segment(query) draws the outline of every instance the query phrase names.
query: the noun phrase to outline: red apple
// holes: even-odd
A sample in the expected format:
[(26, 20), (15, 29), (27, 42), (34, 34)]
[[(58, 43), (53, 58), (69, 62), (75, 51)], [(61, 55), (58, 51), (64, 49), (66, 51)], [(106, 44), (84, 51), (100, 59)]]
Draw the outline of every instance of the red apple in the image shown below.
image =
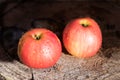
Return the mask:
[(65, 28), (63, 32), (63, 43), (67, 51), (74, 56), (81, 58), (87, 58), (95, 55), (101, 46), (102, 42), (102, 36), (101, 31), (98, 24), (97, 25), (96, 21), (90, 18), (86, 17), (87, 18), (81, 18), (75, 19), (68, 23)]
[(19, 41), (18, 48), (18, 55), (22, 63), (23, 63), (28, 66), (32, 68), (47, 68), (52, 66), (57, 62), (61, 55), (62, 50), (61, 45), (61, 43), (57, 36), (52, 31), (45, 29), (41, 28), (38, 28), (30, 30), (23, 35)]

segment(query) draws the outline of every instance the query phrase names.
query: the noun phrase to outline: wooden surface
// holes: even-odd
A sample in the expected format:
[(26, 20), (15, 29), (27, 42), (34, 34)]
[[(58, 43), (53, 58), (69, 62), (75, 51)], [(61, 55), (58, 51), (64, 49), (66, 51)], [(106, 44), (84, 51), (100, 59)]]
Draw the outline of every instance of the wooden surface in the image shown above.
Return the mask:
[[(33, 71), (34, 80), (71, 80), (69, 79), (76, 80), (119, 80), (120, 78), (120, 49), (118, 48), (111, 48), (107, 49), (99, 51), (98, 55), (95, 56), (91, 58), (87, 59), (78, 59), (70, 55), (62, 53), (62, 55), (59, 61), (53, 67), (46, 69), (32, 69)], [(32, 78), (32, 73), (30, 69), (18, 61), (14, 60), (12, 60), (6, 56), (4, 52), (0, 56), (0, 78), (3, 80), (31, 80)], [(110, 54), (113, 55), (109, 58), (106, 57), (102, 54)]]
[[(58, 62), (52, 67), (47, 69), (31, 69), (20, 62), (19, 60), (12, 58), (4, 51), (2, 46), (0, 46), (0, 80), (32, 80), (33, 77), (33, 80), (120, 80), (120, 36), (119, 32), (120, 30), (119, 25), (120, 27), (119, 21), (120, 15), (120, 4), (118, 3), (110, 2), (112, 3), (99, 3), (93, 2), (95, 3), (85, 2), (74, 3), (68, 2), (70, 3), (61, 2), (63, 3), (53, 3), (49, 4), (47, 3), (43, 4), (33, 3), (25, 3), (20, 7), (19, 7), (8, 14), (4, 17), (4, 22), (6, 26), (11, 26), (17, 24), (18, 26), (19, 27), (30, 28), (30, 22), (34, 19), (32, 18), (46, 17), (50, 17), (62, 22), (66, 24), (69, 21), (74, 18), (79, 17), (87, 16), (92, 17), (100, 24), (103, 35), (103, 43), (101, 48), (96, 56), (86, 59), (79, 59), (74, 57), (63, 51), (62, 55)], [(112, 25), (115, 27), (109, 28), (110, 26), (107, 27), (107, 24)], [(14, 4), (9, 5), (10, 6)]]

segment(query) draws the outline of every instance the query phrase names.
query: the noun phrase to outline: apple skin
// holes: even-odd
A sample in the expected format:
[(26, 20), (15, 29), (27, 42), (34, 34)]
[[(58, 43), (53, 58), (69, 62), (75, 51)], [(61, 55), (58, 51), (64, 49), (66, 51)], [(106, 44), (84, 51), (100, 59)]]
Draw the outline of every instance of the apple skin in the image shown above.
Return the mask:
[(48, 68), (52, 66), (57, 62), (61, 55), (62, 51), (61, 43), (57, 36), (51, 31), (43, 28), (36, 28), (31, 30), (30, 30), (23, 35), (19, 41), (18, 46), (18, 55), (21, 62), (31, 68)]
[(74, 56), (80, 58), (88, 58), (94, 56), (98, 51), (101, 46), (102, 42), (102, 36), (101, 31), (99, 27), (99, 26), (94, 19), (87, 17), (83, 18), (78, 18), (73, 20), (67, 24), (63, 32), (63, 43), (67, 51)]

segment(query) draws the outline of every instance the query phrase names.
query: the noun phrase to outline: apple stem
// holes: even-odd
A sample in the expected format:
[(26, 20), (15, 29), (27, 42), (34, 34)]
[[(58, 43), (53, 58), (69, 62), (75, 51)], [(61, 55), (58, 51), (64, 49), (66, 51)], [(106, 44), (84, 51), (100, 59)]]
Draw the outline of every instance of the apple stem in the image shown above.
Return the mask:
[(40, 40), (41, 36), (42, 35), (34, 35), (34, 37), (36, 40)]
[(80, 24), (84, 27), (88, 27), (88, 24)]

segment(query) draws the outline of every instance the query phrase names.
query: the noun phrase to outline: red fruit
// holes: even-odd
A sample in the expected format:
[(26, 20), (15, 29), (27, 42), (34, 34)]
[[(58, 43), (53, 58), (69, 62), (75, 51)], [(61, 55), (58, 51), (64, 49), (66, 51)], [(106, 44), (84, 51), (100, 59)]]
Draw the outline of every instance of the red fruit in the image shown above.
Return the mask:
[(30, 30), (29, 31), (25, 33), (19, 41), (18, 48), (18, 55), (20, 59), (22, 62), (23, 63), (28, 66), (32, 68), (47, 68), (52, 66), (57, 62), (61, 55), (62, 49), (60, 41), (56, 35), (52, 32), (49, 30), (41, 28), (38, 28)]
[(90, 57), (95, 55), (101, 46), (102, 42), (102, 36), (101, 31), (98, 24), (95, 22), (96, 21), (90, 18), (79, 18), (74, 20), (73, 20), (67, 24), (64, 30), (63, 35), (63, 42), (65, 47), (68, 52), (74, 56), (81, 58), (85, 58)]

